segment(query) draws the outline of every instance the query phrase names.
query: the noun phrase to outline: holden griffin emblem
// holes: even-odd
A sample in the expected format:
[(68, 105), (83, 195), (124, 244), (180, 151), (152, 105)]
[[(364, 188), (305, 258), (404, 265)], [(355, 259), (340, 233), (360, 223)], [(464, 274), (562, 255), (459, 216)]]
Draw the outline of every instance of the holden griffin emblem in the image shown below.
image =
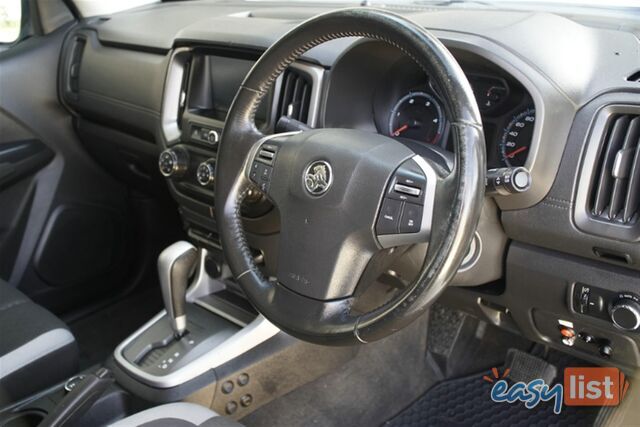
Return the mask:
[(303, 176), (305, 189), (312, 195), (317, 196), (324, 194), (332, 184), (333, 176), (331, 167), (329, 163), (325, 161), (317, 161), (310, 163), (305, 170)]

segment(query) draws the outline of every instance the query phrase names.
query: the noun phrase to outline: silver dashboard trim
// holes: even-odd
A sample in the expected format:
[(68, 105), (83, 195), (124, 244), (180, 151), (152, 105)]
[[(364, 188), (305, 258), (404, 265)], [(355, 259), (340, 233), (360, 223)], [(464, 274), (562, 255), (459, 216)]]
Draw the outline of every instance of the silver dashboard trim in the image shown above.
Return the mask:
[(161, 110), (161, 127), (166, 145), (170, 145), (180, 139), (181, 134), (178, 121), (179, 120), (178, 113), (180, 107), (180, 103), (183, 98), (181, 92), (185, 69), (186, 60), (191, 56), (192, 48), (176, 48), (172, 53), (170, 58), (166, 77), (165, 81), (163, 98)]
[(196, 302), (197, 298), (217, 292), (226, 288), (226, 285), (222, 281), (212, 278), (206, 271), (205, 263), (208, 255), (208, 251), (202, 247), (199, 251), (198, 269), (194, 281), (187, 291), (186, 296), (187, 302), (192, 303)]

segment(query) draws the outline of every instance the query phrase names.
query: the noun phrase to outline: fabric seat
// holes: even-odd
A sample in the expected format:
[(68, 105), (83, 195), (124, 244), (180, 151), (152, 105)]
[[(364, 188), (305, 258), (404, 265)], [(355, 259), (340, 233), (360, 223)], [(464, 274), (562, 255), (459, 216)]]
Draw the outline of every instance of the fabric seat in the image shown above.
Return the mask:
[(193, 403), (187, 403), (179, 402), (159, 406), (146, 410), (123, 419), (110, 426), (111, 427), (220, 427), (243, 427), (239, 423), (229, 418), (221, 416), (207, 408)]
[(33, 302), (26, 296), (4, 281), (0, 280), (0, 406), (15, 401), (65, 380), (77, 371), (78, 349), (73, 335), (62, 321), (47, 310)]

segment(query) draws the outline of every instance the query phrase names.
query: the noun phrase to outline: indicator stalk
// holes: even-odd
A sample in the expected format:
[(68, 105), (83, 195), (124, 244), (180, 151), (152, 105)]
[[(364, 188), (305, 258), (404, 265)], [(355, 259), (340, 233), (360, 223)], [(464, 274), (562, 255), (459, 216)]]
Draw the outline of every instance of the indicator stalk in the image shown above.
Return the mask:
[(523, 167), (507, 167), (503, 168), (491, 169), (487, 171), (486, 178), (485, 194), (490, 196), (497, 195), (507, 196), (527, 191), (531, 186), (532, 179), (528, 170)]

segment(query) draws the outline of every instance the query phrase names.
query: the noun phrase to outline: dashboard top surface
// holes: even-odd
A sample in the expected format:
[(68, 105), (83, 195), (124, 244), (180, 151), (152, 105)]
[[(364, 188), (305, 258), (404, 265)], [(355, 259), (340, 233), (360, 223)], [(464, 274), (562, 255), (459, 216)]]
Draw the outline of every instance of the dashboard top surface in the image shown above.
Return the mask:
[[(503, 47), (526, 60), (530, 65), (555, 83), (574, 104), (582, 104), (596, 94), (618, 87), (630, 86), (626, 78), (638, 69), (640, 61), (640, 48), (637, 28), (614, 20), (597, 22), (599, 26), (589, 24), (554, 13), (488, 9), (448, 8), (415, 9), (387, 7), (390, 11), (406, 16), (445, 39), (452, 33), (480, 37)], [(322, 7), (315, 4), (307, 6), (249, 2), (210, 2), (190, 1), (149, 6), (113, 15), (107, 19), (96, 19), (89, 25), (97, 31), (99, 39), (104, 43), (165, 52), (178, 45), (197, 43), (211, 43), (226, 47), (264, 50), (282, 35), (305, 19), (340, 6), (331, 3)], [(321, 45), (308, 53), (305, 59), (330, 67), (353, 40), (343, 39)]]

